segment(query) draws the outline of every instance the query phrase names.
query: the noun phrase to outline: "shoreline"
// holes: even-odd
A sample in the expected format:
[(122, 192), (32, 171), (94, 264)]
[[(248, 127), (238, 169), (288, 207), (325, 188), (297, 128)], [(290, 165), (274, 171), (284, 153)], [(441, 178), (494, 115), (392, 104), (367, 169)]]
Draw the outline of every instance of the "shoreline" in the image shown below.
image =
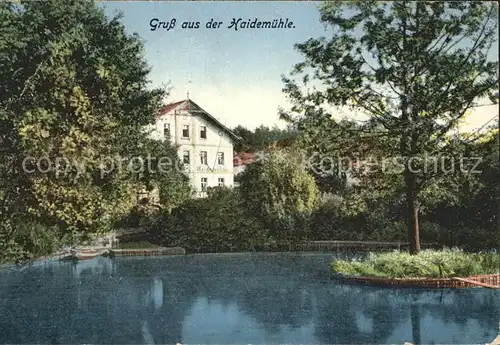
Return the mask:
[(435, 278), (422, 277), (416, 278), (394, 278), (370, 276), (362, 276), (346, 275), (339, 273), (334, 273), (333, 276), (337, 280), (355, 284), (377, 286), (395, 288), (426, 288), (424, 289), (457, 288), (461, 289), (468, 288), (482, 288), (500, 289), (500, 273), (489, 274), (485, 274), (463, 277)]
[[(302, 241), (290, 246), (258, 248), (258, 250), (240, 251), (226, 251), (222, 252), (212, 251), (205, 251), (191, 252), (181, 247), (129, 248), (89, 247), (83, 247), (75, 248), (76, 250), (95, 249), (103, 250), (105, 252), (98, 256), (110, 257), (139, 256), (176, 255), (250, 255), (260, 253), (276, 254), (279, 253), (302, 253), (312, 255), (318, 253), (365, 253), (374, 251), (383, 252), (390, 252), (404, 250), (406, 243), (402, 242), (349, 241)], [(46, 255), (19, 262), (8, 262), (0, 263), (0, 270), (15, 268), (22, 268), (32, 264), (47, 261), (61, 261), (71, 255), (68, 250), (62, 250), (50, 255)], [(160, 252), (163, 254), (150, 254), (140, 255), (145, 252)], [(426, 244), (425, 247), (432, 247), (436, 244)], [(333, 272), (333, 274), (342, 274)], [(412, 279), (421, 279), (426, 277)]]

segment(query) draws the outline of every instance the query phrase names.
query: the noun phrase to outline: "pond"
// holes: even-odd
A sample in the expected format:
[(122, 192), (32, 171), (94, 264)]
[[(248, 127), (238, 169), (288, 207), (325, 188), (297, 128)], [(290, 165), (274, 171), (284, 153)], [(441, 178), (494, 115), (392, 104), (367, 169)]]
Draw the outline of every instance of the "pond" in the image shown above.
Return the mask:
[(252, 254), (216, 254), (137, 258), (99, 258), (79, 263), (45, 263), (25, 268), (0, 271), (0, 343), (28, 343), (71, 344), (77, 343), (112, 344), (249, 344), (290, 343), (313, 344), (351, 343), (364, 344), (402, 344), (406, 341), (425, 344), (482, 344), (492, 341), (499, 331), (500, 311), (500, 291), (487, 289), (457, 290), (433, 290), (391, 289), (348, 285), (329, 279), (328, 265), (334, 254), (256, 253)]

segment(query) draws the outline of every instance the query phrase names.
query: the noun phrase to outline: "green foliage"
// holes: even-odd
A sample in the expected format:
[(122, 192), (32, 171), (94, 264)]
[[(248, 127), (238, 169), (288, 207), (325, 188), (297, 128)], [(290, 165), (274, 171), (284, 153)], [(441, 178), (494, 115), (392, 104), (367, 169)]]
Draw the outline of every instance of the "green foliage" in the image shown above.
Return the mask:
[[(145, 157), (151, 153), (156, 160), (160, 154), (176, 156), (175, 151), (166, 144), (156, 144), (147, 138), (144, 127), (154, 121), (164, 95), (164, 90), (150, 88), (148, 77), (149, 69), (144, 59), (142, 42), (137, 36), (127, 34), (119, 16), (109, 19), (93, 1), (77, 0), (69, 2), (53, 0), (40, 2), (23, 2), (19, 5), (0, 3), (0, 77), (3, 81), (0, 87), (0, 222), (10, 220), (14, 224), (23, 224), (27, 220), (57, 228), (52, 234), (57, 238), (77, 232), (86, 235), (108, 231), (113, 223), (129, 211), (133, 205), (138, 190), (160, 184), (165, 181), (176, 181), (176, 185), (170, 185), (165, 204), (182, 202), (183, 186), (183, 179), (173, 167), (162, 174), (131, 170), (128, 165), (133, 157)], [(10, 230), (2, 231), (2, 235), (8, 243), (15, 242), (25, 251), (38, 251), (28, 240), (18, 240), (26, 231), (14, 225)], [(41, 158), (50, 161), (50, 166), (36, 167)], [(115, 169), (108, 169), (111, 161)], [(60, 166), (54, 166), (58, 159)]]
[(275, 230), (273, 234), (277, 239), (290, 237), (299, 238), (297, 231), (302, 233), (307, 232), (304, 224), (315, 206), (317, 200), (318, 192), (314, 179), (306, 170), (302, 160), (302, 155), (300, 151), (291, 149), (287, 150), (269, 150), (264, 158), (250, 165), (243, 173), (242, 180), (239, 188), (242, 196), (245, 207), (256, 218), (262, 220), (264, 225)]
[(289, 214), (310, 212), (314, 207), (318, 193), (312, 176), (306, 171), (302, 161), (302, 154), (298, 151), (287, 151), (269, 150), (264, 159), (252, 164), (245, 170), (241, 185), (240, 190), (250, 209), (255, 211), (259, 216), (267, 217), (272, 215), (281, 216)]
[(178, 158), (178, 150), (167, 141), (162, 141), (151, 139), (145, 136), (145, 133), (141, 133), (135, 144), (130, 146), (129, 151), (129, 155), (144, 162), (143, 169), (137, 170), (137, 173), (131, 176), (139, 185), (143, 186), (149, 192), (155, 190), (159, 190), (160, 201), (163, 206), (169, 209), (178, 205), (192, 197), (193, 191), (190, 185), (188, 176), (183, 173), (182, 165)]
[(275, 145), (279, 145), (284, 147), (291, 146), (298, 136), (298, 132), (291, 127), (283, 129), (281, 129), (276, 126), (271, 128), (261, 125), (252, 131), (242, 126), (237, 126), (232, 131), (242, 138), (242, 140), (235, 143), (234, 147), (234, 151), (239, 152), (256, 152), (267, 149), (269, 147)]
[(139, 249), (162, 248), (159, 246), (146, 241), (139, 241), (137, 242), (118, 243), (118, 248), (121, 249)]
[[(331, 195), (322, 197), (318, 205), (311, 214), (310, 234), (308, 238), (312, 240), (346, 240), (407, 242), (407, 228), (404, 218), (403, 209), (404, 205), (394, 200), (381, 199), (376, 203), (368, 203), (362, 210), (355, 212), (345, 212), (344, 207), (345, 203), (340, 196)], [(497, 228), (486, 227), (483, 223), (475, 219), (471, 220), (471, 214), (460, 206), (453, 206), (447, 205), (446, 208), (429, 208), (422, 217), (422, 221), (420, 225), (422, 242), (451, 247), (461, 247), (467, 250), (475, 251), (487, 249), (499, 249), (500, 235)], [(496, 211), (488, 214), (487, 218), (496, 216)], [(459, 198), (465, 200), (468, 194), (464, 194)], [(468, 219), (466, 225), (461, 219)]]
[(401, 221), (391, 221), (387, 219), (378, 217), (376, 215), (368, 213), (363, 213), (350, 217), (336, 217), (326, 212), (326, 209), (321, 208), (313, 213), (312, 218), (311, 231), (310, 240), (341, 240), (364, 241), (377, 241), (402, 242), (406, 241), (407, 232), (405, 223)]
[[(448, 166), (457, 161), (463, 148), (460, 142), (450, 139), (450, 134), (477, 101), (486, 98), (496, 103), (498, 99), (498, 62), (491, 59), (490, 50), (497, 40), (497, 7), (491, 3), (465, 2), (370, 2), (327, 2), (320, 9), (321, 19), (331, 30), (329, 37), (312, 38), (295, 46), (306, 60), (296, 65), (290, 76), (284, 77), (285, 91), (294, 104), (290, 113), (283, 112), (282, 117), (295, 123), (304, 135), (306, 149), (330, 155), (342, 153), (343, 157), (359, 156), (364, 159), (371, 155), (380, 158), (400, 157), (403, 168), (398, 174), (378, 171), (361, 175), (361, 186), (372, 186), (371, 191), (391, 190), (390, 194), (405, 195), (409, 230), (410, 251), (417, 254), (419, 250), (418, 212), (423, 201), (455, 200), (462, 178), (458, 168), (453, 175), (441, 169), (424, 169), (425, 156), (447, 156)], [(352, 121), (343, 121), (333, 116), (331, 109), (349, 108), (367, 116), (369, 120), (363, 125), (354, 125)], [(324, 134), (325, 138), (332, 139), (344, 146), (340, 151), (324, 140), (317, 144), (310, 143)]]
[(500, 267), (500, 254), (494, 252), (466, 253), (462, 251), (454, 249), (445, 249), (440, 251), (424, 250), (416, 256), (403, 252), (379, 253), (375, 254), (371, 253), (366, 259), (359, 261), (332, 260), (331, 267), (334, 272), (350, 275), (374, 276), (396, 278), (414, 278), (463, 277), (484, 274), (490, 274), (499, 273)]
[(57, 226), (48, 227), (42, 223), (28, 222), (13, 224), (12, 236), (6, 236), (6, 225), (5, 223), (0, 226), (0, 263), (5, 262), (21, 262), (42, 256), (49, 255), (58, 250), (73, 243), (74, 240), (73, 235), (68, 233), (63, 236)]
[(181, 204), (190, 199), (193, 195), (193, 190), (188, 177), (180, 172), (166, 174), (159, 179), (159, 183), (160, 201), (167, 209), (171, 209)]
[(131, 211), (115, 223), (115, 227), (120, 228), (144, 228), (149, 226), (155, 219), (159, 214), (161, 210), (157, 206), (146, 204), (139, 204), (132, 207)]
[(468, 144), (468, 157), (476, 157), (481, 160), (479, 164), (475, 169), (480, 173), (473, 174), (470, 179), (462, 182), (460, 186), (459, 197), (455, 204), (438, 203), (429, 209), (427, 216), (434, 221), (449, 227), (454, 226), (474, 228), (477, 227), (490, 231), (492, 235), (497, 232), (499, 226), (498, 211), (500, 204), (500, 187), (498, 181), (500, 176), (498, 130), (496, 129), (489, 138), (479, 143)]
[(243, 206), (237, 191), (226, 188), (214, 188), (209, 191), (207, 199), (192, 199), (173, 209), (171, 213), (166, 212), (156, 220), (149, 230), (152, 242), (168, 247), (173, 246), (180, 246), (191, 252), (215, 252), (252, 251), (266, 242), (266, 231), (260, 227), (259, 222), (250, 216)]
[[(487, 51), (496, 38), (496, 14), (492, 4), (467, 2), (419, 3), (326, 3), (321, 10), (321, 19), (333, 29), (331, 38), (312, 39), (296, 46), (306, 59), (295, 67), (292, 76), (301, 76), (300, 82), (284, 77), (285, 91), (294, 104), (291, 113), (281, 113), (293, 123), (285, 130), (260, 126), (252, 132), (240, 126), (234, 131), (245, 140), (235, 146), (236, 151), (257, 151), (280, 145), (286, 150), (270, 150), (264, 160), (251, 165), (241, 177), (240, 194), (215, 188), (205, 200), (189, 200), (192, 194), (187, 177), (178, 170), (177, 151), (166, 142), (150, 140), (143, 128), (154, 120), (165, 92), (149, 88), (142, 43), (137, 36), (126, 34), (119, 17), (108, 19), (92, 1), (76, 0), (69, 3), (53, 0), (44, 2), (0, 3), (0, 18), (0, 178), (0, 260), (20, 260), (49, 253), (64, 243), (74, 243), (105, 231), (129, 213), (122, 226), (151, 227), (153, 238), (165, 245), (182, 245), (193, 251), (216, 250), (221, 251), (250, 250), (272, 241), (293, 241), (305, 238), (401, 241), (404, 237), (405, 201), (415, 207), (423, 217), (421, 240), (475, 249), (498, 247), (499, 164), (498, 126), (476, 143), (473, 137), (452, 140), (448, 135), (479, 97), (494, 96), (498, 82), (497, 63), (488, 60)], [(456, 165), (459, 155), (483, 156), (479, 175), (351, 171), (349, 176), (344, 172), (345, 162), (325, 162), (324, 158), (348, 158), (352, 160), (398, 156), (417, 159), (414, 168), (420, 167), (425, 154), (450, 156)], [(159, 218), (150, 209), (134, 208), (136, 191), (159, 189), (161, 202), (165, 207)], [(39, 172), (31, 160), (23, 170), (24, 158), (66, 158), (61, 167)], [(332, 106), (350, 107), (369, 116), (363, 125), (331, 113)], [(127, 168), (131, 158), (140, 158), (154, 169), (132, 170)], [(337, 194), (339, 200), (317, 203), (318, 190)], [(116, 158), (125, 165), (101, 173), (108, 158)], [(166, 169), (158, 170), (162, 156), (172, 159)], [(360, 185), (347, 188), (347, 177), (355, 177)], [(456, 44), (462, 39), (471, 45)]]

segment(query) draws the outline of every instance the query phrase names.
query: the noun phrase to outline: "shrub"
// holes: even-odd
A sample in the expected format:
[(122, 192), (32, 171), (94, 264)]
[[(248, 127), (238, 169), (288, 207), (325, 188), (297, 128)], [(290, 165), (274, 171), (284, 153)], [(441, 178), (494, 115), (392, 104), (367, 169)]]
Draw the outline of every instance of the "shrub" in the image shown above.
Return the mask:
[(159, 211), (159, 207), (145, 203), (141, 203), (133, 207), (128, 214), (127, 214), (115, 224), (115, 227), (124, 228), (133, 228), (146, 227), (150, 225), (154, 220), (154, 218), (158, 215)]
[(259, 221), (249, 215), (243, 207), (237, 191), (226, 188), (215, 188), (209, 193), (207, 198), (191, 200), (174, 209), (171, 213), (163, 212), (149, 229), (150, 241), (165, 246), (180, 246), (191, 252), (212, 252), (251, 251), (266, 243), (267, 233), (260, 225)]
[(21, 262), (42, 256), (49, 255), (60, 249), (65, 243), (67, 237), (63, 237), (58, 227), (56, 226), (49, 227), (39, 223), (27, 221), (23, 222), (19, 221), (12, 225), (14, 227), (13, 231), (5, 231), (8, 224), (2, 224), (2, 231), (0, 231), (0, 262)]
[(406, 241), (407, 235), (406, 224), (401, 221), (393, 221), (384, 215), (376, 212), (370, 212), (366, 211), (355, 215), (341, 216), (338, 211), (338, 207), (335, 202), (327, 201), (319, 205), (313, 212), (311, 216), (311, 239), (316, 240), (351, 240), (394, 241)]
[(423, 221), (420, 226), (421, 230), (421, 239), (423, 242), (436, 243), (449, 247), (461, 247), (466, 250), (473, 251), (495, 249), (499, 249), (500, 239), (500, 232), (481, 228), (459, 225), (452, 227), (446, 227), (433, 222)]
[(239, 189), (242, 196), (242, 201), (246, 209), (263, 222), (270, 220), (268, 226), (273, 228), (276, 222), (289, 222), (290, 218), (310, 213), (314, 208), (317, 200), (318, 190), (313, 177), (306, 169), (302, 160), (302, 155), (299, 151), (288, 149), (286, 150), (269, 150), (266, 154), (265, 159), (254, 162), (242, 173), (241, 182)]

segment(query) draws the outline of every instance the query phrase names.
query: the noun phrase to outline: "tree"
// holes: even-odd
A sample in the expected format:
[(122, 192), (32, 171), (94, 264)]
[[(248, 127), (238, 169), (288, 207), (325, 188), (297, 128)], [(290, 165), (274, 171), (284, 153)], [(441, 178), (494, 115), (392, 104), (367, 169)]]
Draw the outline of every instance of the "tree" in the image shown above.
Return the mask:
[(244, 140), (235, 143), (234, 150), (237, 152), (254, 152), (263, 150), (273, 145), (278, 145), (284, 147), (291, 146), (298, 135), (298, 131), (291, 127), (281, 129), (276, 126), (270, 128), (266, 126), (262, 125), (258, 127), (253, 131), (247, 129), (240, 125), (232, 130)]
[(267, 227), (276, 230), (271, 235), (282, 238), (290, 237), (295, 239), (304, 235), (299, 227), (304, 227), (303, 219), (313, 210), (317, 200), (318, 191), (313, 177), (307, 172), (302, 160), (303, 156), (299, 151), (291, 149), (285, 150), (270, 149), (266, 154), (264, 159), (254, 162), (244, 171), (239, 188), (243, 199), (245, 208), (257, 218), (262, 220)]
[(253, 138), (253, 132), (244, 127), (240, 125), (233, 129), (234, 133), (241, 137), (243, 139), (240, 141), (236, 142), (234, 146), (234, 150), (237, 152), (248, 152), (252, 150), (252, 146), (254, 145)]
[[(126, 34), (119, 15), (109, 20), (93, 1), (83, 0), (62, 1), (51, 0), (42, 2), (23, 1), (19, 4), (0, 3), (0, 58), (2, 83), (0, 87), (0, 191), (0, 217), (41, 221), (48, 226), (58, 225), (62, 233), (76, 232), (84, 234), (105, 230), (135, 203), (135, 194), (147, 181), (148, 176), (136, 169), (131, 169), (135, 157), (143, 155), (151, 146), (143, 127), (154, 122), (164, 94), (163, 89), (151, 89), (148, 78), (149, 68), (145, 62), (142, 43), (138, 36)], [(10, 225), (7, 236), (11, 236), (16, 228)]]
[(178, 147), (173, 147), (169, 141), (165, 141), (157, 140), (147, 137), (149, 132), (139, 133), (140, 137), (135, 144), (131, 144), (129, 155), (136, 158), (139, 163), (134, 175), (130, 176), (141, 185), (146, 192), (158, 191), (161, 204), (169, 210), (182, 203), (191, 197), (193, 191), (189, 181), (189, 177), (184, 173), (182, 162), (178, 159)]
[[(451, 230), (454, 240), (475, 249), (488, 247), (497, 248), (500, 239), (498, 235), (499, 221), (500, 191), (499, 180), (500, 176), (498, 123), (488, 130), (480, 141), (472, 143), (464, 143), (467, 157), (474, 157), (474, 163), (476, 172), (472, 180), (466, 180), (461, 183), (458, 201), (451, 205), (447, 203), (439, 203), (427, 211), (425, 217)], [(476, 236), (471, 238), (472, 233)]]
[[(293, 121), (299, 116), (320, 121), (329, 120), (332, 127), (344, 127), (342, 122), (331, 119), (331, 107), (349, 107), (367, 117), (371, 132), (368, 137), (382, 143), (383, 138), (389, 138), (382, 146), (385, 155), (397, 157), (402, 170), (401, 174), (392, 175), (391, 186), (378, 186), (392, 188), (402, 183), (407, 207), (408, 238), (412, 255), (420, 251), (419, 228), (419, 208), (423, 197), (439, 191), (441, 197), (446, 194), (442, 184), (451, 185), (450, 176), (441, 169), (423, 169), (426, 156), (449, 158), (448, 166), (457, 159), (459, 152), (454, 140), (450, 140), (449, 134), (476, 103), (487, 97), (493, 102), (498, 101), (498, 62), (492, 61), (488, 53), (497, 40), (497, 9), (495, 4), (482, 2), (364, 2), (326, 3), (320, 9), (322, 21), (333, 29), (329, 38), (311, 39), (295, 46), (305, 57), (305, 61), (296, 65), (290, 76), (282, 78), (285, 84), (284, 91), (294, 103), (290, 113), (281, 115)], [(377, 177), (387, 177), (391, 174), (378, 172)], [(301, 81), (293, 78), (302, 75)]]

